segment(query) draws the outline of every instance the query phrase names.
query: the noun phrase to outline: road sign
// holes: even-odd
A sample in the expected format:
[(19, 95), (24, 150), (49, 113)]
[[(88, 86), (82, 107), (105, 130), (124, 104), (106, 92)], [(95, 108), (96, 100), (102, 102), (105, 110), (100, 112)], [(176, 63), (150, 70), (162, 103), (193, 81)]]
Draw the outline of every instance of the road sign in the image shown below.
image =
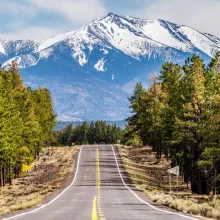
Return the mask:
[(171, 173), (177, 176), (176, 182), (177, 188), (177, 192), (178, 190), (178, 177), (180, 174), (179, 170), (179, 166), (175, 166), (177, 167), (174, 167), (166, 171), (169, 173), (169, 179), (170, 189), (170, 193), (172, 193), (171, 184)]
[(167, 172), (171, 174), (171, 173), (175, 175), (178, 175), (179, 177), (179, 166), (175, 166), (177, 167), (174, 167), (168, 170)]

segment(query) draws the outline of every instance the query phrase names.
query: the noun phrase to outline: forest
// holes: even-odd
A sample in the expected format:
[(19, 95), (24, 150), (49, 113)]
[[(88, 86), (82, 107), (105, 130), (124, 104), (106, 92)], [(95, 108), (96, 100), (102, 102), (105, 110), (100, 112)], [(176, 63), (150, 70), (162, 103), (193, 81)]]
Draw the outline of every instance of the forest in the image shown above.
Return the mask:
[(89, 122), (85, 122), (81, 125), (76, 126), (70, 125), (67, 126), (57, 132), (57, 139), (60, 144), (66, 146), (71, 146), (74, 144), (79, 144), (77, 145), (86, 144), (100, 144), (98, 143), (113, 144), (120, 143), (120, 142), (122, 138), (122, 129), (119, 127), (115, 125), (111, 125), (107, 123), (104, 121), (96, 121), (89, 124), (87, 123)]
[(208, 65), (204, 65), (203, 61), (198, 55), (194, 55), (186, 60), (184, 65), (182, 66), (169, 62), (162, 64), (161, 73), (159, 76), (150, 75), (151, 86), (145, 89), (141, 83), (137, 84), (132, 96), (129, 98), (132, 115), (127, 119), (128, 125), (125, 130), (124, 143), (136, 146), (145, 145), (150, 145), (156, 153), (158, 160), (164, 155), (171, 160), (171, 166), (179, 165), (181, 173), (185, 182), (191, 182), (191, 189), (193, 193), (202, 194), (208, 194), (211, 192), (220, 193), (220, 53), (217, 53)]
[(20, 176), (21, 171), (25, 171), (33, 161), (34, 159), (38, 157), (42, 147), (50, 145), (54, 140), (54, 133), (53, 129), (56, 124), (56, 115), (55, 115), (51, 97), (49, 90), (44, 88), (39, 88), (35, 90), (25, 87), (20, 75), (17, 64), (13, 61), (8, 70), (4, 70), (0, 68), (0, 187), (4, 186), (7, 183), (12, 184), (12, 179)]

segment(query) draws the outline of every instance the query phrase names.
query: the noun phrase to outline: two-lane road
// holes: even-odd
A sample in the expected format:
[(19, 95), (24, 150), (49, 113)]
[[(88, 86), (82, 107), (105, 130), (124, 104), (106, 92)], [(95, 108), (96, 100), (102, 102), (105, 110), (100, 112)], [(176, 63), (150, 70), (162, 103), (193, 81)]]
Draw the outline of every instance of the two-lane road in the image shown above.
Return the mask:
[(72, 183), (65, 191), (49, 203), (28, 213), (23, 214), (9, 218), (7, 219), (24, 220), (176, 220), (195, 219), (193, 218), (170, 212), (165, 210), (161, 210), (151, 205), (147, 199), (141, 193), (129, 188), (124, 181), (126, 179), (126, 175), (123, 170), (119, 165), (115, 151), (113, 147), (108, 145), (94, 146), (85, 146), (81, 147), (76, 174)]

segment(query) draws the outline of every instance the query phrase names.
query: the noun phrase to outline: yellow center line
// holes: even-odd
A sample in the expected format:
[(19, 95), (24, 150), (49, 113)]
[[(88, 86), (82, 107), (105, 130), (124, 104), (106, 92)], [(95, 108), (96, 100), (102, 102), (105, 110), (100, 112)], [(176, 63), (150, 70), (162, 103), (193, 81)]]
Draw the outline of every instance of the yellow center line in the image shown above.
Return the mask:
[(98, 194), (100, 191), (100, 170), (99, 157), (99, 151), (97, 147), (96, 151), (97, 161), (97, 172), (98, 176), (97, 174), (98, 178), (97, 180), (98, 188)]
[(97, 213), (96, 202), (97, 198), (95, 195), (93, 202), (93, 207), (92, 216), (92, 220), (98, 220)]
[[(96, 182), (97, 196), (94, 197), (93, 203), (92, 220), (99, 220), (97, 219), (103, 220), (107, 220), (104, 217), (104, 215), (101, 208), (100, 201), (100, 187), (101, 181), (100, 168), (99, 155), (99, 151), (97, 146), (96, 151)], [(98, 207), (98, 216), (97, 213), (97, 205)]]

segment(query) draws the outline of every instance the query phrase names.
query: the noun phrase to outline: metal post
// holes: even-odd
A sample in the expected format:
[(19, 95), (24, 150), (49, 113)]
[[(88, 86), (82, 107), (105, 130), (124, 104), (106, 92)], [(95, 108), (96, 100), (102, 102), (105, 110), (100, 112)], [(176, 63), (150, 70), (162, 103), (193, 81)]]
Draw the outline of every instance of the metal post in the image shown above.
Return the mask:
[(48, 171), (48, 180), (51, 180), (51, 173), (52, 172)]
[(178, 176), (178, 170), (177, 169), (178, 169), (176, 165), (176, 171), (177, 179), (176, 178), (177, 184), (177, 194), (178, 192), (178, 178), (179, 174)]
[(169, 179), (170, 191), (170, 195), (172, 193), (171, 186), (171, 172), (169, 170)]

